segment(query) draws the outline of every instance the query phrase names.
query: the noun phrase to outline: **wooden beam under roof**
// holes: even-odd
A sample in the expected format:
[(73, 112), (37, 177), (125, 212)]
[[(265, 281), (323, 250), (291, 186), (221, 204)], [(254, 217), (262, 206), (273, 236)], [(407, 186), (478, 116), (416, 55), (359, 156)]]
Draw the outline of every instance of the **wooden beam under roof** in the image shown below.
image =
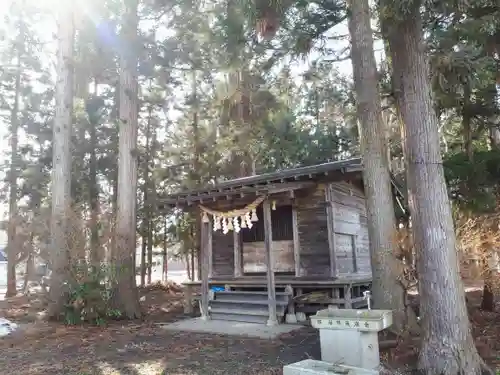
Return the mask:
[(244, 186), (238, 189), (220, 189), (192, 195), (180, 196), (173, 198), (168, 198), (164, 200), (159, 200), (158, 204), (174, 206), (179, 205), (189, 205), (195, 203), (199, 203), (215, 201), (219, 198), (226, 198), (237, 196), (241, 197), (247, 194), (251, 196), (276, 194), (295, 190), (311, 188), (318, 184), (314, 181), (296, 181), (298, 182), (276, 183), (271, 183), (253, 186)]
[(254, 186), (269, 183), (285, 182), (287, 180), (298, 181), (296, 180), (312, 179), (316, 176), (324, 176), (329, 174), (334, 171), (345, 172), (348, 168), (350, 172), (357, 170), (361, 170), (361, 158), (352, 158), (354, 159), (343, 160), (308, 166), (288, 169), (280, 171), (245, 177), (234, 179), (227, 181), (221, 182), (212, 187), (206, 187), (202, 189), (180, 192), (171, 196), (170, 199), (185, 196), (191, 196), (199, 193), (204, 194), (210, 191), (239, 189), (245, 186)]

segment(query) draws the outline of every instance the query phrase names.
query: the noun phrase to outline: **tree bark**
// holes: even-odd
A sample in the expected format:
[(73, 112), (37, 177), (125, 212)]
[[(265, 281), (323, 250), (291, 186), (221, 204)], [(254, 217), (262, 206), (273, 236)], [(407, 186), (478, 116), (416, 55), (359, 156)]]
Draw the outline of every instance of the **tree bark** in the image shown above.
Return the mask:
[(146, 261), (147, 245), (146, 226), (143, 224), (142, 242), (141, 251), (141, 255), (140, 276), (140, 284), (143, 288), (146, 284)]
[[(109, 178), (111, 186), (111, 195), (109, 203), (110, 203), (112, 215), (110, 219), (111, 221), (111, 227), (114, 234), (116, 231), (116, 214), (118, 211), (118, 206), (117, 202), (118, 196), (118, 168), (112, 168), (111, 174)], [(120, 117), (120, 84), (118, 83), (114, 86), (113, 99), (113, 105), (111, 113), (111, 118), (117, 129), (119, 129)], [(111, 148), (110, 154), (115, 157), (116, 166), (118, 163), (118, 136), (113, 132), (111, 135), (110, 149)], [(116, 235), (111, 235), (109, 247), (106, 250), (106, 262), (109, 264), (112, 258), (112, 254), (113, 250), (116, 246), (115, 242), (116, 240)], [(134, 259), (134, 266), (135, 264), (135, 257)]]
[(462, 123), (463, 139), (464, 151), (470, 161), (473, 161), (473, 155), (474, 151), (473, 148), (472, 135), (473, 131), (471, 122), (472, 118), (470, 114), (471, 96), (471, 92), (469, 84), (464, 84), (463, 87), (464, 91), (464, 95), (462, 113)]
[(147, 119), (145, 139), (146, 141), (144, 158), (143, 163), (143, 203), (143, 211), (141, 227), (142, 246), (141, 253), (141, 265), (140, 269), (141, 277), (141, 284), (142, 286), (146, 285), (146, 275), (148, 270), (147, 255), (147, 251), (149, 247), (148, 239), (149, 239), (150, 204), (149, 187), (149, 153), (151, 133), (151, 123), (152, 107), (150, 106), (148, 110), (148, 117)]
[(138, 123), (138, 105), (137, 58), (138, 0), (126, 0), (121, 32), (122, 45), (128, 44), (126, 48), (121, 48), (120, 65), (119, 149), (118, 162), (118, 185), (116, 226), (115, 233), (116, 237), (112, 260), (115, 268), (113, 295), (113, 306), (125, 317), (131, 319), (142, 317), (136, 284), (134, 259), (136, 250), (136, 217), (137, 183), (137, 145)]
[[(89, 189), (90, 211), (90, 230), (91, 234), (90, 245), (91, 262), (94, 267), (99, 267), (103, 257), (101, 253), (101, 248), (99, 238), (99, 228), (98, 224), (99, 214), (99, 186), (97, 180), (97, 171), (98, 167), (97, 156), (97, 149), (98, 145), (97, 132), (96, 128), (98, 124), (96, 123), (90, 123), (90, 150), (89, 173)], [(94, 88), (94, 94), (97, 99), (98, 96), (98, 83), (95, 79)]]
[(414, 243), (419, 251), (417, 265), (419, 280), (420, 307), (423, 332), (423, 341), (419, 356), (419, 367), (425, 374), (432, 375), (480, 374), (486, 368), (475, 347), (469, 324), (463, 285), (459, 273), (455, 234), (450, 204), (445, 182), (439, 143), (438, 120), (434, 111), (429, 78), (430, 74), (423, 35), (423, 27), (420, 12), (420, 4), (417, 0), (402, 16), (398, 14), (391, 0), (384, 0), (381, 4), (381, 16), (388, 32), (394, 74), (399, 84), (395, 89), (396, 99), (401, 111), (405, 132), (405, 149), (407, 161), (407, 179)]
[(190, 281), (194, 281), (194, 279), (192, 275), (192, 270), (190, 260), (190, 251), (184, 254), (186, 265), (186, 269), (189, 282)]
[(491, 148), (496, 150), (500, 149), (500, 128), (498, 127), (491, 127), (489, 131), (489, 137)]
[(494, 285), (495, 280), (494, 275), (494, 270), (489, 266), (488, 259), (484, 262), (486, 263), (483, 267), (483, 274), (484, 284), (483, 288), (482, 299), (480, 309), (486, 311), (490, 311), (490, 312), (494, 311), (495, 306)]
[(70, 251), (67, 240), (68, 218), (71, 202), (71, 143), (73, 100), (73, 79), (74, 71), (73, 60), (74, 38), (74, 22), (72, 8), (67, 4), (61, 6), (58, 21), (58, 36), (59, 42), (56, 90), (56, 110), (53, 129), (52, 203), (51, 224), (51, 250), (50, 254), (52, 269), (49, 294), (48, 317), (55, 319), (61, 318), (67, 298), (67, 284), (70, 280)]
[(168, 228), (167, 223), (167, 219), (165, 216), (164, 221), (164, 228), (163, 249), (163, 262), (162, 279), (165, 283), (168, 279), (168, 262), (167, 241), (167, 234)]
[[(191, 178), (196, 188), (199, 188), (202, 184), (203, 180), (202, 175), (202, 165), (201, 160), (202, 146), (200, 134), (199, 117), (198, 80), (197, 82), (198, 73), (195, 66), (192, 66), (191, 93), (191, 107), (193, 118), (192, 125), (194, 148), (194, 152), (193, 169)], [(194, 230), (195, 242), (195, 249), (193, 249), (191, 257), (192, 272), (191, 274), (194, 281), (195, 279), (195, 260), (196, 262), (196, 279), (201, 280), (202, 261), (201, 252), (202, 252), (201, 229), (203, 224), (201, 221), (201, 216), (195, 214)]]
[(152, 275), (153, 253), (153, 228), (152, 221), (148, 219), (148, 225), (147, 246), (147, 278), (148, 284), (152, 284)]
[[(191, 254), (191, 273), (192, 281), (199, 280), (201, 275), (200, 268), (200, 263), (201, 256), (200, 258), (198, 249), (194, 248), (190, 250)], [(195, 269), (195, 262), (197, 266)], [(200, 229), (201, 231), (201, 226)]]
[(35, 267), (34, 260), (34, 233), (32, 230), (29, 235), (29, 238), (27, 246), (28, 256), (26, 260), (25, 276), (24, 278), (23, 293), (27, 295), (29, 288), (29, 282), (33, 279)]
[(16, 245), (18, 220), (17, 218), (18, 176), (20, 168), (19, 161), (18, 141), (19, 123), (19, 103), (21, 87), (21, 58), (24, 40), (22, 30), (19, 30), (19, 35), (16, 42), (16, 47), (17, 53), (16, 60), (16, 73), (14, 87), (14, 101), (10, 116), (11, 128), (11, 162), (9, 174), (9, 216), (8, 231), (7, 254), (8, 259), (7, 266), (7, 286), (6, 297), (11, 297), (17, 295), (16, 269), (18, 252), (19, 250)]
[(38, 174), (37, 179), (33, 187), (33, 192), (29, 203), (29, 207), (32, 215), (31, 226), (28, 242), (28, 256), (26, 262), (26, 266), (24, 283), (23, 288), (23, 293), (27, 293), (29, 289), (29, 282), (34, 280), (35, 274), (35, 243), (36, 231), (35, 224), (40, 215), (41, 195), (42, 186)]
[[(151, 284), (152, 282), (153, 249), (154, 233), (154, 222), (156, 202), (156, 190), (152, 175), (149, 169), (154, 170), (155, 147), (156, 143), (156, 131), (153, 130), (152, 138), (149, 146), (148, 155), (148, 161), (147, 168), (148, 174), (146, 182), (149, 193), (149, 198), (147, 214), (148, 214), (148, 235), (147, 239), (148, 251), (148, 283)], [(151, 108), (150, 119), (152, 115), (152, 110)]]
[(401, 334), (408, 331), (415, 332), (419, 330), (415, 313), (406, 303), (406, 286), (399, 280), (403, 278), (403, 267), (395, 257), (396, 235), (396, 224), (390, 173), (387, 157), (386, 130), (383, 122), (377, 72), (373, 48), (372, 30), (370, 24), (370, 10), (368, 0), (349, 0), (350, 11), (349, 28), (351, 39), (351, 54), (355, 88), (358, 119), (360, 127), (360, 142), (364, 164), (363, 175), (367, 204), (368, 227), (373, 278), (372, 291), (375, 308), (394, 310), (394, 330)]

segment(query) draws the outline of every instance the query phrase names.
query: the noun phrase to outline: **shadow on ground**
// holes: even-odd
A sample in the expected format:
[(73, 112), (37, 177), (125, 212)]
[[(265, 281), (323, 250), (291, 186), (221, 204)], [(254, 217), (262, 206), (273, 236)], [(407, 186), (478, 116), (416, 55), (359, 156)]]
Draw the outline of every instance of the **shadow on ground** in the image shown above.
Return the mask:
[(140, 322), (115, 322), (106, 327), (69, 327), (59, 324), (33, 320), (41, 308), (36, 298), (19, 298), (14, 301), (3, 301), (5, 306), (0, 306), (0, 316), (5, 316), (28, 327), (21, 336), (0, 339), (0, 374), (32, 375), (212, 375), (281, 374), (283, 365), (307, 358), (319, 358), (320, 350), (317, 330), (306, 328), (286, 334), (275, 340), (215, 335), (190, 332), (178, 332), (168, 331), (160, 327), (160, 323), (172, 322), (184, 318), (181, 292), (162, 288), (150, 288), (141, 291), (143, 308), (147, 320)]
[(167, 332), (152, 326), (148, 329), (137, 330), (124, 328), (120, 330), (84, 333), (80, 330), (72, 330), (61, 337), (54, 333), (52, 338), (46, 337), (42, 340), (34, 340), (29, 347), (14, 345), (8, 348), (0, 348), (0, 369), (10, 369), (9, 373), (32, 375), (157, 375), (163, 374), (174, 375), (187, 375), (280, 374), (284, 364), (292, 363), (307, 358), (318, 358), (320, 353), (317, 332), (309, 328), (287, 334), (276, 340), (263, 340), (240, 337), (232, 337), (193, 333), (177, 332)]
[[(283, 365), (309, 358), (320, 359), (318, 332), (310, 327), (283, 335), (274, 340), (204, 334), (191, 332), (172, 332), (161, 328), (159, 324), (186, 318), (182, 312), (182, 293), (174, 291), (167, 292), (162, 289), (141, 291), (143, 308), (146, 314), (146, 320), (142, 322), (115, 322), (107, 327), (69, 327), (59, 324), (42, 322), (36, 323), (31, 331), (18, 338), (0, 339), (0, 375), (27, 375), (263, 375), (282, 374)], [(468, 293), (470, 320), (477, 347), (483, 358), (493, 367), (497, 367), (500, 356), (500, 312), (487, 313), (479, 310), (480, 292)], [(383, 361), (395, 368), (413, 363), (418, 353), (418, 342), (410, 340), (382, 354)], [(0, 316), (11, 317), (17, 322), (29, 321), (35, 314), (37, 305), (33, 300), (18, 299), (17, 303), (11, 302), (4, 309), (0, 303)]]

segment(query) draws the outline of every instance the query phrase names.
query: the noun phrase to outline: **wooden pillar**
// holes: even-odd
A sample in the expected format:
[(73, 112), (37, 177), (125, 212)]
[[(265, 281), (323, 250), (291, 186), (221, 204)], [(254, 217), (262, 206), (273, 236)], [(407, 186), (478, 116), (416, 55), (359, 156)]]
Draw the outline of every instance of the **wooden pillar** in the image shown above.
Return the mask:
[(302, 276), (300, 260), (300, 240), (299, 236), (298, 221), (297, 210), (294, 204), (292, 208), (292, 221), (293, 243), (294, 260), (295, 268), (295, 276), (297, 277)]
[(331, 186), (327, 185), (325, 189), (326, 212), (327, 216), (328, 236), (328, 240), (330, 259), (330, 277), (337, 277), (337, 267), (335, 247), (335, 220), (334, 201), (331, 192)]
[(193, 287), (192, 284), (184, 284), (184, 313), (187, 314), (192, 314), (193, 312), (193, 295), (192, 291)]
[(353, 272), (356, 273), (358, 272), (358, 258), (357, 260), (358, 252), (358, 247), (359, 235), (356, 234), (356, 235), (351, 236), (352, 253), (353, 261)]
[(207, 240), (206, 238), (207, 243), (206, 245), (208, 261), (208, 277), (210, 280), (213, 276), (213, 239), (212, 237), (213, 231), (212, 221), (209, 217), (209, 221), (208, 223), (204, 223), (204, 225), (207, 225), (206, 231), (207, 235)]
[(210, 221), (208, 223), (202, 222), (201, 229), (201, 261), (202, 265), (201, 270), (201, 277), (202, 281), (201, 286), (201, 303), (200, 307), (201, 311), (201, 319), (205, 320), (209, 319), (208, 307), (209, 303), (209, 278), (211, 277), (212, 251), (212, 230), (211, 226)]
[(351, 292), (352, 284), (348, 284), (344, 286), (344, 305), (345, 309), (352, 309), (352, 297)]
[(234, 277), (238, 277), (242, 276), (242, 250), (240, 238), (240, 233), (233, 231), (233, 235), (234, 257)]
[(267, 276), (268, 300), (269, 317), (267, 325), (272, 326), (278, 324), (277, 317), (275, 280), (273, 267), (272, 244), (272, 233), (271, 210), (270, 202), (267, 198), (263, 203), (264, 236), (265, 248), (265, 256), (267, 271)]

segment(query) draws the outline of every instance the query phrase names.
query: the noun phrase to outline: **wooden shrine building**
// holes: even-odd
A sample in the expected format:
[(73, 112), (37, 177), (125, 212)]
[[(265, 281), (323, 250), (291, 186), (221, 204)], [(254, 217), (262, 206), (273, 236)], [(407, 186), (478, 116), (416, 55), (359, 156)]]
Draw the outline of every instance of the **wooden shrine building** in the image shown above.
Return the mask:
[(199, 190), (179, 193), (168, 197), (163, 203), (171, 207), (197, 207), (202, 222), (201, 281), (185, 283), (188, 313), (192, 305), (192, 288), (201, 285), (200, 306), (202, 318), (278, 324), (286, 318), (303, 317), (305, 313), (311, 313), (330, 304), (351, 308), (366, 306), (362, 293), (371, 286), (371, 272), (367, 218), (363, 188), (361, 159), (357, 158), (230, 180)]

